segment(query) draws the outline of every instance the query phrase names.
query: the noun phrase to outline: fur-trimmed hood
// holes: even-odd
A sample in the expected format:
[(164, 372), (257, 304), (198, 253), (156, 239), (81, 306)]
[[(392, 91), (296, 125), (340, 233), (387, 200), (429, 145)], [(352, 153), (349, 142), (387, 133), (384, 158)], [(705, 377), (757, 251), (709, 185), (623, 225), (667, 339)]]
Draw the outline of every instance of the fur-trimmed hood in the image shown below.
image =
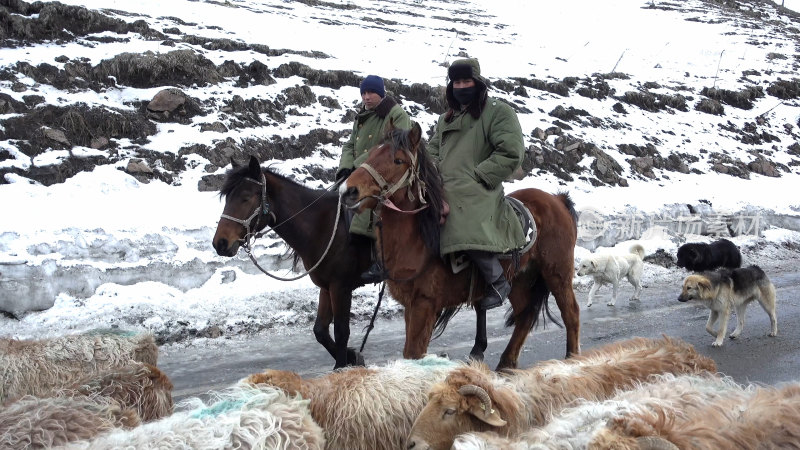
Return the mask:
[[(377, 106), (373, 110), (378, 117), (382, 120), (386, 118), (389, 114), (393, 107), (399, 103), (392, 97), (387, 94)], [(359, 110), (359, 119), (363, 121), (362, 116), (365, 120), (366, 115), (362, 113), (367, 111), (362, 104)]]
[[(469, 105), (467, 109), (470, 115), (476, 119), (480, 117), (488, 98), (488, 85), (485, 79), (481, 76), (480, 67), (478, 60), (473, 58), (455, 60), (450, 66), (448, 73), (450, 73), (451, 69), (458, 68), (462, 71), (467, 71), (476, 84), (477, 91), (476, 96), (477, 100)], [(449, 122), (452, 118), (456, 111), (460, 111), (461, 107), (460, 103), (456, 100), (453, 94), (453, 79), (450, 79), (446, 88), (446, 99), (450, 108), (445, 119)]]

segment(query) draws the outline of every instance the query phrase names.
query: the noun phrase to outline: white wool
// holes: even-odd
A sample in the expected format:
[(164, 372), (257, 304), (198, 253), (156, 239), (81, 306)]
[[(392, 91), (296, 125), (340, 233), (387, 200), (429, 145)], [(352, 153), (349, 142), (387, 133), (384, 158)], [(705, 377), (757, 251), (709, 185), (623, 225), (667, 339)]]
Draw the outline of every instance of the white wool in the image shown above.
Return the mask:
[(324, 444), (321, 428), (311, 419), (306, 400), (288, 397), (282, 391), (264, 386), (255, 387), (240, 385), (212, 395), (212, 399), (208, 403), (196, 397), (180, 404), (180, 408), (189, 408), (164, 419), (144, 425), (129, 431), (116, 431), (99, 436), (95, 439), (71, 444), (66, 449), (145, 449), (191, 449), (195, 450), (231, 448), (262, 449), (292, 449), (309, 450), (322, 449)]
[(158, 349), (151, 334), (138, 335), (102, 332), (93, 332), (79, 335), (71, 335), (39, 341), (21, 341), (10, 339), (0, 339), (0, 373), (3, 381), (0, 385), (0, 402), (21, 397), (25, 395), (41, 395), (56, 389), (66, 387), (92, 374), (96, 374), (108, 369), (125, 365), (132, 360), (156, 365)]

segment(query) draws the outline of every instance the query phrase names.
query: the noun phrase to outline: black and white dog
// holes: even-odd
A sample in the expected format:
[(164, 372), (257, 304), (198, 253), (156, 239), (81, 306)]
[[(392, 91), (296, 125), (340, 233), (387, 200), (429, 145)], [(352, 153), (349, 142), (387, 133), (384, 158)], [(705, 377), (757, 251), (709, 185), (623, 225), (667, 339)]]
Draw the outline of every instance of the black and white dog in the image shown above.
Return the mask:
[(727, 239), (720, 239), (710, 244), (704, 243), (688, 243), (681, 246), (677, 252), (677, 266), (692, 271), (698, 272), (712, 270), (722, 267), (734, 269), (741, 267), (741, 254), (737, 246)]

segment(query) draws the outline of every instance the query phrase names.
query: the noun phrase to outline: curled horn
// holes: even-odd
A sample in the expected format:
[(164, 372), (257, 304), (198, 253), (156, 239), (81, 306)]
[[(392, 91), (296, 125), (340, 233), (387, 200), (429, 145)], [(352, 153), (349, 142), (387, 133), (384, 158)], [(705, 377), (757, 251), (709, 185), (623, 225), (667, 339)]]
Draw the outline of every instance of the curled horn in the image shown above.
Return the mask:
[(644, 436), (636, 438), (636, 442), (638, 443), (640, 450), (680, 450), (677, 446), (671, 442), (661, 437), (657, 436)]
[(470, 385), (465, 385), (459, 388), (458, 393), (465, 396), (468, 395), (475, 395), (481, 400), (482, 404), (482, 408), (488, 415), (492, 410), (492, 402), (488, 394), (484, 389), (480, 387), (475, 385), (469, 384)]

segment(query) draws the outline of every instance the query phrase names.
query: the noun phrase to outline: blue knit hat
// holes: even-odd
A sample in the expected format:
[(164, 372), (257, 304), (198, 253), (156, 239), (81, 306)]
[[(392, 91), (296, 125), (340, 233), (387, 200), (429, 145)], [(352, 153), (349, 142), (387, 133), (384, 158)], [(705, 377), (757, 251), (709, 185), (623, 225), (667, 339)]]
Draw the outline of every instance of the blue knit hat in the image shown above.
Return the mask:
[(385, 97), (385, 93), (384, 82), (382, 78), (378, 76), (374, 75), (369, 75), (360, 83), (360, 91), (362, 95), (366, 91), (376, 92), (381, 98)]

